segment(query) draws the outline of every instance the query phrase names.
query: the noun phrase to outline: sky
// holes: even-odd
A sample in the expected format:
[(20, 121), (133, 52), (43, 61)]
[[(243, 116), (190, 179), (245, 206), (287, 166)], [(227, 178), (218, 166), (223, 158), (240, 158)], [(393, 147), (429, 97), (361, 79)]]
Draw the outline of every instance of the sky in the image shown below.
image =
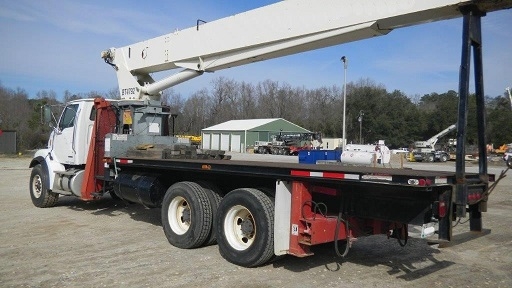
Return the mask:
[[(211, 21), (277, 2), (268, 0), (164, 1), (138, 0), (112, 1), (82, 0), (0, 0), (0, 85), (12, 89), (23, 88), (33, 99), (40, 90), (54, 90), (60, 98), (66, 89), (74, 94), (96, 91), (103, 93), (118, 87), (115, 72), (100, 59), (100, 52), (112, 47), (121, 47), (196, 25), (196, 19)], [(412, 98), (435, 92), (443, 93), (449, 90), (458, 90), (462, 27), (462, 18), (458, 18), (398, 29), (384, 36), (325, 48), (205, 74), (173, 87), (174, 92), (186, 97), (204, 88), (209, 88), (213, 80), (220, 77), (256, 84), (268, 80), (310, 89), (343, 85), (345, 71), (348, 82), (369, 79), (378, 84), (382, 84), (388, 91), (399, 90)], [(503, 95), (505, 88), (512, 86), (512, 9), (490, 13), (482, 18), (485, 95), (493, 97)], [(346, 72), (340, 59), (343, 55), (348, 58), (348, 64)], [(156, 79), (176, 73), (168, 70), (164, 75), (155, 75)], [(472, 83), (469, 90), (474, 91)]]

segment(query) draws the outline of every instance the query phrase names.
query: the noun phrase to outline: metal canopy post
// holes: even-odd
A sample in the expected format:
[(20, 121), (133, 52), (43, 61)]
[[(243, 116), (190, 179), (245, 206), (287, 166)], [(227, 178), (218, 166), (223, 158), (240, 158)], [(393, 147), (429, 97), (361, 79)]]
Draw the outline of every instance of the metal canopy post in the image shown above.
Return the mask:
[[(480, 178), (487, 186), (487, 168), (485, 130), (486, 125), (485, 120), (485, 105), (483, 81), (482, 41), (481, 34), (481, 17), (486, 15), (475, 7), (465, 7), (462, 11), (463, 15), (463, 22), (462, 49), (459, 83), (459, 96), (457, 138), (456, 157), (456, 196), (455, 203), (457, 204), (456, 211), (456, 216), (461, 217), (465, 217), (467, 204), (468, 186), (465, 171), (465, 143), (467, 123), (470, 73), (470, 68), (471, 48), (473, 48), (474, 54), (474, 60), (475, 88), (477, 107), (478, 142), (479, 160), (479, 172)], [(469, 206), (470, 218), (470, 231), (481, 231), (482, 227), (481, 213), (479, 204)]]

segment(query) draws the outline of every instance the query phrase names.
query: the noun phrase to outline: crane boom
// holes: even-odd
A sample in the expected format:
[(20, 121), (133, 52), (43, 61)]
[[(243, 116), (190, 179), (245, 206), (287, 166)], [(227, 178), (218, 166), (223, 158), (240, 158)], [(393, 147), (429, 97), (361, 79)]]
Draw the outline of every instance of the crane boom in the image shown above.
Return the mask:
[[(461, 16), (460, 9), (464, 6), (473, 5), (483, 13), (512, 7), (512, 0), (433, 0), (425, 1), (363, 0), (356, 1), (346, 0), (290, 0), (280, 2), (203, 24), (175, 32), (120, 48), (111, 48), (101, 53), (101, 57), (116, 69), (121, 99), (159, 99), (161, 91), (165, 89), (198, 76), (205, 72), (212, 72), (223, 69), (363, 39), (384, 35), (397, 28)], [(183, 68), (180, 72), (158, 81), (154, 81), (150, 73), (174, 69)]]
[(444, 136), (450, 132), (456, 129), (457, 125), (453, 124), (448, 127), (430, 138), (424, 141), (416, 141), (415, 143), (415, 147), (418, 148), (432, 148), (432, 150), (439, 139), (440, 138)]

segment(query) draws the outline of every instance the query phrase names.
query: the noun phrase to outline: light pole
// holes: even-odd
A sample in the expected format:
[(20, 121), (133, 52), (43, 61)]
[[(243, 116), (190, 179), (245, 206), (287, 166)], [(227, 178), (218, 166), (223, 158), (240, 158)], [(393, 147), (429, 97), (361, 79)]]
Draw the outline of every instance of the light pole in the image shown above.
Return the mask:
[(359, 113), (358, 120), (360, 125), (359, 142), (360, 144), (364, 144), (362, 142), (362, 123), (364, 114), (363, 110), (360, 110)]
[(344, 64), (344, 81), (343, 100), (343, 121), (342, 140), (342, 151), (345, 151), (346, 141), (346, 76), (347, 72), (348, 60), (346, 57), (347, 56), (343, 56), (342, 55), (341, 60)]

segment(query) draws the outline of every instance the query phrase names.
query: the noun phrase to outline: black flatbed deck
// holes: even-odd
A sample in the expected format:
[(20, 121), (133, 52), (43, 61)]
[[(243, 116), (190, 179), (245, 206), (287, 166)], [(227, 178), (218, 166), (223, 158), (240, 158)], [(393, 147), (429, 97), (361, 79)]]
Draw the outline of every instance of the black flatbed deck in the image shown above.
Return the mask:
[[(332, 164), (312, 164), (290, 163), (231, 160), (185, 159), (158, 159), (136, 158), (118, 158), (116, 165), (128, 167), (136, 167), (150, 169), (158, 169), (188, 171), (196, 171), (200, 170), (211, 173), (228, 173), (233, 176), (240, 175), (251, 175), (257, 177), (269, 177), (283, 180), (288, 179), (319, 177), (335, 179), (358, 180), (362, 181), (367, 180), (371, 182), (380, 181), (387, 178), (387, 182), (402, 182), (406, 179), (410, 178), (419, 179), (429, 179), (433, 180), (432, 184), (435, 184), (435, 179), (446, 179), (446, 181), (441, 181), (440, 184), (448, 184), (455, 183), (455, 172), (428, 170), (418, 170), (407, 168), (400, 169), (394, 168), (369, 167), (357, 166), (348, 166)], [(478, 174), (474, 173), (467, 173), (466, 178), (478, 179)], [(350, 177), (343, 177), (348, 174)]]

